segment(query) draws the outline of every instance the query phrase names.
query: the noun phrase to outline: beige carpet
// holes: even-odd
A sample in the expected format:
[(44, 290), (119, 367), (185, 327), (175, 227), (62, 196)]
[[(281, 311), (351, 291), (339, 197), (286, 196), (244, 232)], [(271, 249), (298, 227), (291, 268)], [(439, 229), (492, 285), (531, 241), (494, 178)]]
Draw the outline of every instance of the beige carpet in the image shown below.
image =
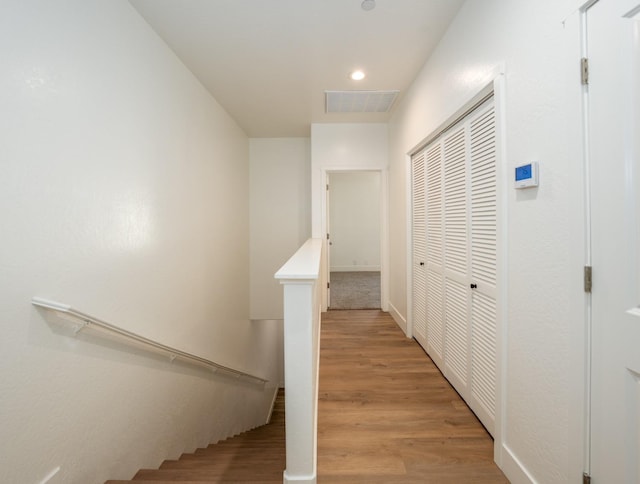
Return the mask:
[(330, 300), (329, 309), (378, 309), (381, 307), (380, 294), (380, 272), (331, 272), (330, 277)]

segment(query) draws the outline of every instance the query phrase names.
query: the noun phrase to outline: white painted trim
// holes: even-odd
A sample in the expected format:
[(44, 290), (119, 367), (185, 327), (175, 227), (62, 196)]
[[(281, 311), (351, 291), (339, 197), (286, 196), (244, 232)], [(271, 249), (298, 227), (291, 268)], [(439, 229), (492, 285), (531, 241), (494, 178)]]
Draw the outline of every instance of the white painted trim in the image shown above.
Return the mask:
[[(584, 313), (581, 327), (571, 327), (571, 339), (573, 343), (569, 348), (568, 360), (570, 364), (567, 368), (569, 387), (569, 406), (576, 411), (570, 413), (568, 420), (569, 432), (569, 446), (568, 479), (577, 482), (584, 472), (590, 474), (591, 463), (590, 448), (591, 420), (590, 416), (591, 350), (591, 295), (584, 293), (583, 306)], [(589, 122), (588, 115), (589, 109), (588, 86), (581, 85), (577, 76), (567, 89), (570, 105), (569, 112), (576, 113), (574, 118), (570, 120), (572, 143), (574, 135), (580, 148), (574, 151), (575, 157), (581, 161), (579, 171), (575, 169), (576, 175), (582, 177), (581, 192), (583, 235), (584, 244), (581, 248), (584, 265), (591, 266), (591, 219), (590, 194), (591, 180), (589, 156)], [(576, 64), (581, 57), (588, 57), (586, 13), (598, 0), (570, 0), (568, 7), (568, 13), (562, 21), (563, 26), (568, 32), (567, 36), (573, 44), (568, 59), (575, 59)]]
[(307, 241), (275, 275), (284, 287), (284, 340), (285, 372), (286, 466), (283, 482), (316, 482), (317, 466), (317, 416), (320, 330), (321, 318), (319, 305), (322, 291), (319, 285), (320, 272), (325, 265), (321, 253), (323, 247), (322, 240), (315, 238)]
[[(389, 277), (389, 228), (388, 219), (389, 209), (388, 168), (382, 168), (378, 165), (366, 166), (327, 166), (320, 167), (321, 174), (319, 178), (321, 182), (320, 191), (322, 193), (321, 200), (320, 220), (321, 224), (322, 256), (326, 263), (321, 267), (320, 281), (325, 288), (330, 268), (328, 267), (329, 259), (326, 255), (327, 248), (326, 239), (328, 214), (327, 201), (327, 196), (325, 187), (328, 182), (329, 173), (380, 172), (380, 183), (380, 256), (381, 288), (381, 307), (382, 311), (388, 311), (389, 299), (388, 283)], [(322, 290), (321, 309), (324, 313), (328, 308), (327, 291)]]
[[(581, 374), (583, 389), (583, 399), (580, 407), (583, 413), (582, 428), (578, 430), (582, 435), (583, 444), (582, 455), (582, 471), (591, 474), (591, 391), (592, 331), (592, 303), (590, 294), (585, 294), (584, 301), (584, 349), (583, 366)], [(584, 209), (583, 213), (584, 233), (584, 266), (592, 266), (591, 225), (591, 180), (589, 140), (589, 105), (588, 86), (580, 85), (580, 94), (582, 151), (581, 156), (582, 160), (583, 196)], [(580, 56), (588, 59), (587, 40), (587, 11), (597, 0), (589, 0), (580, 6), (578, 17), (580, 44)]]
[(266, 420), (266, 424), (269, 424), (271, 420), (276, 401), (277, 397), (280, 387), (275, 387), (270, 406)]
[(406, 241), (407, 245), (406, 256), (406, 309), (407, 313), (406, 324), (406, 329), (405, 333), (408, 338), (412, 338), (414, 325), (413, 318), (412, 304), (413, 300), (412, 288), (413, 280), (413, 254), (412, 250), (413, 244), (413, 207), (412, 203), (413, 193), (411, 155), (407, 154), (405, 157), (405, 186), (407, 187), (405, 199), (406, 209)]
[(316, 475), (302, 476), (289, 476), (286, 469), (283, 474), (283, 484), (293, 483), (300, 484), (306, 483), (309, 484), (316, 484)]
[(508, 318), (508, 251), (508, 194), (511, 186), (509, 182), (509, 172), (506, 143), (506, 107), (505, 66), (501, 65), (496, 68), (492, 83), (493, 87), (496, 137), (496, 155), (497, 215), (497, 263), (498, 291), (496, 295), (496, 384), (494, 427), (494, 459), (501, 468), (501, 448), (506, 441), (507, 404), (506, 402), (508, 381), (507, 374), (508, 356), (507, 352), (508, 344), (507, 322)]
[(403, 331), (408, 338), (412, 337), (408, 334), (407, 321), (400, 313), (394, 305), (389, 301), (389, 313), (392, 317), (396, 323)]
[(530, 473), (509, 447), (505, 444), (502, 448), (502, 465), (501, 467), (503, 471), (512, 484), (538, 484), (538, 480), (537, 482)]
[(318, 239), (309, 238), (299, 249), (278, 271), (274, 277), (282, 282), (289, 280), (316, 280), (318, 277), (318, 272), (320, 267), (321, 255), (320, 249), (322, 241)]
[(380, 266), (381, 278), (380, 282), (381, 288), (381, 309), (388, 312), (389, 304), (389, 184), (389, 170), (386, 168), (381, 170), (381, 198), (380, 202), (381, 232), (380, 248), (381, 252)]
[(355, 265), (350, 266), (334, 266), (330, 268), (330, 272), (380, 272), (381, 266), (356, 265)]
[(496, 119), (496, 163), (498, 192), (497, 197), (498, 211), (498, 265), (497, 270), (499, 289), (496, 299), (497, 310), (496, 359), (496, 404), (494, 424), (494, 459), (499, 467), (504, 470), (502, 449), (506, 438), (506, 418), (507, 359), (508, 284), (507, 257), (508, 253), (507, 238), (508, 175), (505, 128), (506, 98), (505, 77), (506, 65), (501, 63), (496, 65), (488, 76), (488, 83), (463, 101), (455, 111), (419, 143), (407, 152), (406, 173), (407, 201), (407, 293), (408, 333), (412, 331), (413, 324), (412, 307), (412, 245), (411, 212), (412, 208), (411, 177), (411, 156), (425, 147), (432, 141), (493, 94)]

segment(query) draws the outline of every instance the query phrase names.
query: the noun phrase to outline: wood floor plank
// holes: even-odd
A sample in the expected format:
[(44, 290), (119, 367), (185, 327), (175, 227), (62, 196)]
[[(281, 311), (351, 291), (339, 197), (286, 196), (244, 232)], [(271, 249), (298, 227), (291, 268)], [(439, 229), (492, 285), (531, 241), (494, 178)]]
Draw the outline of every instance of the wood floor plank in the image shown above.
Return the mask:
[[(318, 408), (318, 483), (383, 484), (488, 484), (508, 482), (492, 460), (493, 441), (477, 419), (415, 341), (407, 339), (388, 314), (375, 310), (333, 311), (323, 314), (320, 362), (320, 382)], [(143, 481), (153, 484), (180, 482), (184, 484), (225, 483), (280, 484), (285, 466), (284, 392), (280, 392), (270, 424), (181, 456), (180, 460), (167, 460), (157, 470), (141, 469), (132, 481), (108, 481), (108, 484)]]
[(318, 483), (383, 483), (387, 484), (430, 483), (475, 483), (480, 484), (509, 483), (493, 461), (493, 441), (482, 425), (416, 342), (406, 338), (387, 312), (366, 311), (333, 311), (323, 314), (320, 361), (320, 380), (318, 410)]

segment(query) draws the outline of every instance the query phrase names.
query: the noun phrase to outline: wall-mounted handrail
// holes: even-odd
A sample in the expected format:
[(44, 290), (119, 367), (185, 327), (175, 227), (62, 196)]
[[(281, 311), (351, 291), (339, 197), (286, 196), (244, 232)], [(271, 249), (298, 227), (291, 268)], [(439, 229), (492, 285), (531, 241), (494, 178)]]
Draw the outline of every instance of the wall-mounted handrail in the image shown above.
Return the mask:
[(268, 380), (252, 374), (220, 364), (215, 362), (166, 345), (124, 329), (77, 310), (66, 304), (48, 300), (38, 297), (32, 297), (32, 304), (36, 306), (63, 314), (66, 318), (77, 322), (75, 329), (76, 334), (88, 327), (94, 326), (111, 334), (116, 335), (125, 342), (134, 343), (154, 352), (159, 352), (167, 355), (171, 361), (178, 359), (187, 363), (209, 368), (215, 372), (221, 372), (237, 378), (250, 380), (264, 385)]

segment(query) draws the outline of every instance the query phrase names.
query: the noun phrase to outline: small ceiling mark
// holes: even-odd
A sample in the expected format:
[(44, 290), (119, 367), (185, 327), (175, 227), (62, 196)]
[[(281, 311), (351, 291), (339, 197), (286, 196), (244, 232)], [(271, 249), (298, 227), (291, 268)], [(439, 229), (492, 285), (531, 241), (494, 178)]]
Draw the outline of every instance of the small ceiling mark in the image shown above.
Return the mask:
[(375, 8), (376, 4), (375, 0), (363, 0), (361, 4), (361, 8), (365, 11), (369, 11)]

